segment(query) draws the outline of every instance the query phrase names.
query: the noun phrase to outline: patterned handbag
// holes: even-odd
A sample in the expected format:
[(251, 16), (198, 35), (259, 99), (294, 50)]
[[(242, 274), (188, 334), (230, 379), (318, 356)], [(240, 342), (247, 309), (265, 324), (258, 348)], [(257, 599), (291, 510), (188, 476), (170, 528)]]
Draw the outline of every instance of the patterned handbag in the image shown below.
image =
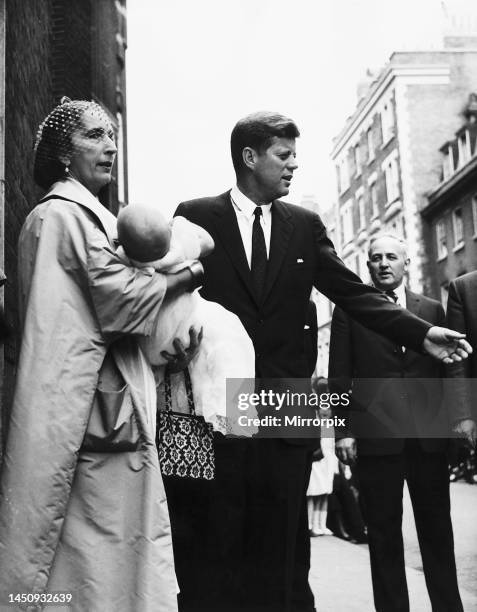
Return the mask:
[(159, 456), (161, 471), (164, 476), (174, 476), (210, 480), (214, 479), (215, 469), (215, 461), (212, 425), (206, 422), (202, 416), (196, 416), (190, 375), (187, 368), (183, 371), (190, 414), (172, 412), (171, 378), (167, 367), (164, 379), (165, 409), (157, 412), (157, 429), (156, 440)]

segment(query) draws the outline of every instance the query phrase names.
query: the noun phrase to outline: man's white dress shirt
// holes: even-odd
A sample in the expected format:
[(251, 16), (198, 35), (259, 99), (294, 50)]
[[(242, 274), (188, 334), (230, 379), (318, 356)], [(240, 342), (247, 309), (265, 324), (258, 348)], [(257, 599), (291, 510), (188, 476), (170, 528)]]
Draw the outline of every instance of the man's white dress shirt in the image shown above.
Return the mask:
[[(236, 216), (249, 267), (251, 266), (252, 236), (253, 223), (255, 218), (254, 212), (257, 205), (241, 192), (237, 186), (234, 186), (231, 191), (231, 199)], [(267, 258), (269, 258), (272, 217), (271, 211), (272, 203), (261, 205), (262, 213), (260, 220), (264, 235), (267, 253)]]

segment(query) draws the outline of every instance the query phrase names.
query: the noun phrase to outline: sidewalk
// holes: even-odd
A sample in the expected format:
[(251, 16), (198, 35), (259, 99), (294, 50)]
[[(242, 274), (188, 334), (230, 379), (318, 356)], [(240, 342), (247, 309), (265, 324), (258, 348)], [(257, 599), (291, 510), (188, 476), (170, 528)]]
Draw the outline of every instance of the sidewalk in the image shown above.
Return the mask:
[[(353, 545), (330, 535), (311, 539), (311, 561), (310, 584), (314, 594), (317, 612), (374, 612), (368, 551), (366, 545)], [(423, 573), (412, 568), (406, 568), (411, 612), (432, 612), (428, 597)], [(477, 596), (462, 588), (460, 590), (465, 612), (477, 612)]]
[[(353, 545), (330, 535), (311, 539), (311, 561), (310, 584), (315, 596), (315, 601), (317, 612), (374, 612), (368, 550), (366, 545)], [(407, 567), (407, 575), (411, 606), (412, 612), (431, 612), (424, 581), (423, 573)]]
[[(331, 536), (311, 537), (311, 561), (310, 584), (314, 594), (317, 612), (374, 612), (368, 550), (367, 545), (355, 545)], [(474, 533), (469, 533), (467, 525), (475, 525), (475, 499), (477, 488), (464, 487), (451, 487), (451, 494), (454, 504), (454, 528), (456, 539), (456, 554), (461, 596), (465, 612), (477, 612), (477, 591), (466, 577), (466, 566), (471, 565), (475, 570), (475, 563), (477, 543)], [(432, 612), (421, 567), (414, 526), (409, 498), (406, 491), (404, 497), (404, 512), (403, 523), (407, 562), (415, 567), (406, 567), (411, 612)]]

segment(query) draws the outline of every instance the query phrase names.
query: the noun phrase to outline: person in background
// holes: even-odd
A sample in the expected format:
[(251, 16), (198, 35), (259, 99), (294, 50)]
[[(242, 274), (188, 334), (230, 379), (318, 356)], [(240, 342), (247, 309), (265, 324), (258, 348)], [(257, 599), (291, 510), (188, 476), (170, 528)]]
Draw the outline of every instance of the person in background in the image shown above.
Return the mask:
[[(375, 609), (380, 612), (409, 612), (402, 530), (402, 498), (405, 479), (411, 496), (427, 587), (433, 610), (444, 612), (463, 612), (457, 581), (451, 518), (447, 458), (448, 438), (431, 436), (435, 430), (440, 437), (447, 429), (447, 418), (442, 409), (442, 365), (421, 352), (402, 348), (402, 342), (392, 341), (365, 328), (337, 307), (332, 318), (329, 363), (330, 390), (352, 389), (352, 408), (366, 411), (360, 415), (366, 425), (360, 427), (357, 442), (351, 432), (336, 442), (338, 458), (346, 463), (356, 463), (368, 534)], [(409, 264), (405, 242), (391, 234), (382, 234), (371, 239), (368, 252), (368, 267), (373, 284), (392, 302), (397, 303), (434, 325), (442, 325), (445, 318), (440, 302), (412, 292), (405, 287), (404, 280)]]
[(367, 528), (364, 520), (359, 490), (359, 484), (355, 473), (356, 468), (338, 461), (338, 471), (334, 474), (333, 491), (329, 498), (328, 509), (328, 516), (327, 525), (334, 535), (342, 539), (358, 544), (367, 543)]
[[(477, 410), (475, 401), (477, 389), (477, 357), (474, 353), (466, 362), (450, 364), (447, 368), (447, 374), (453, 380), (448, 382), (448, 399), (447, 403), (452, 414), (454, 431), (466, 440), (470, 448), (475, 450), (477, 438)], [(477, 270), (456, 278), (450, 283), (448, 296), (446, 320), (453, 328), (466, 334), (469, 342), (473, 347), (477, 346), (477, 316), (476, 312), (477, 296)]]
[[(313, 453), (313, 460), (307, 492), (307, 501), (309, 533), (312, 537), (332, 534), (331, 530), (327, 528), (328, 506), (328, 498), (333, 490), (334, 475), (338, 468), (338, 461), (335, 453), (333, 431), (328, 427), (320, 439), (320, 448)], [(317, 381), (315, 387), (318, 395), (327, 392), (327, 380), (321, 377)], [(321, 408), (317, 411), (320, 418), (328, 418), (333, 415), (330, 409)]]

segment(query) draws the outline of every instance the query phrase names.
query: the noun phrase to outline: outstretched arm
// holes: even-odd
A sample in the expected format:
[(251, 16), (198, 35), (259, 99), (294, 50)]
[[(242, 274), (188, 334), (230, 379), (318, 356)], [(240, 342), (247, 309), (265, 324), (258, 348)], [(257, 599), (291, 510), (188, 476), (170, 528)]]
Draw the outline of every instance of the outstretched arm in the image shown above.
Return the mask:
[(440, 327), (433, 327), (428, 323), (388, 300), (383, 294), (373, 287), (364, 284), (358, 276), (348, 269), (336, 253), (333, 245), (327, 236), (325, 228), (319, 217), (315, 215), (314, 224), (315, 244), (317, 259), (314, 284), (318, 289), (339, 306), (350, 316), (366, 327), (383, 335), (418, 352), (423, 350), (433, 357), (447, 364), (462, 361), (473, 351), (466, 339), (464, 334)]

